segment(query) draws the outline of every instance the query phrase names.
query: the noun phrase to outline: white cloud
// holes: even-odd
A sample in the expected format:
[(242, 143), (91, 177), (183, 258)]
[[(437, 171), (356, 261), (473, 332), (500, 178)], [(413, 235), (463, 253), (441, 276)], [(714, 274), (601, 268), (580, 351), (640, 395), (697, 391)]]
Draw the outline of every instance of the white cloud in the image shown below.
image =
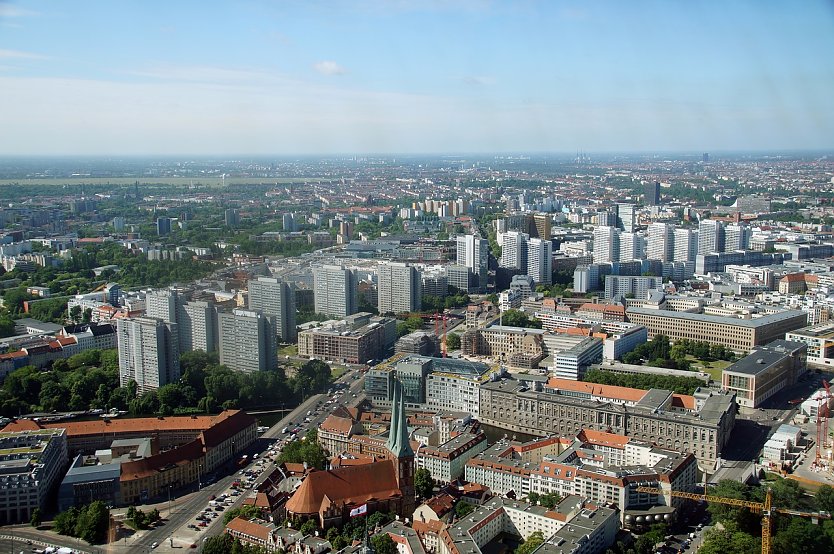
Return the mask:
[(313, 67), (318, 72), (324, 75), (339, 75), (347, 73), (346, 69), (341, 66), (334, 61), (326, 61), (328, 60), (315, 63)]
[(36, 16), (40, 14), (34, 11), (21, 8), (14, 6), (4, 2), (0, 1), (0, 18), (24, 17), (31, 16)]
[(34, 59), (41, 60), (50, 59), (46, 56), (30, 52), (21, 51), (5, 49), (0, 49), (0, 59)]

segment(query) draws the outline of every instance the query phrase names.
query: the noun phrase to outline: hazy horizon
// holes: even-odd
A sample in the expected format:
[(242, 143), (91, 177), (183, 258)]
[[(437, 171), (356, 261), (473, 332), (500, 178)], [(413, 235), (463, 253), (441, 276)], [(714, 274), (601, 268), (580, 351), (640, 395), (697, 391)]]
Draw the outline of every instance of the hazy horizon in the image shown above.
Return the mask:
[(250, 2), (222, 5), (198, 2), (117, 4), (99, 1), (64, 4), (34, 0), (0, 1), (0, 96), (4, 101), (0, 147), (3, 157), (144, 157), (167, 156), (240, 157), (574, 155), (578, 150), (592, 155), (821, 153), (834, 150), (834, 106), (830, 101), (834, 73), (829, 58), (834, 48), (834, 4), (821, 0), (801, 4), (749, 2), (571, 2), (463, 0), (356, 0), (352, 2)]

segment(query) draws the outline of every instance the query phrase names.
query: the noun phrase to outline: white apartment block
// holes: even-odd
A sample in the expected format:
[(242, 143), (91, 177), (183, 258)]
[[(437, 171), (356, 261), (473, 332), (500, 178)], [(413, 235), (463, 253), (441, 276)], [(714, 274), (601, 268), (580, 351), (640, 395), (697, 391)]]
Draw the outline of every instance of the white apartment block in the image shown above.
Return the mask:
[(593, 232), (593, 262), (597, 264), (618, 261), (620, 260), (619, 244), (620, 234), (616, 228), (611, 226), (597, 226)]
[(258, 311), (237, 309), (229, 313), (218, 313), (218, 325), (220, 333), (219, 350), (219, 361), (233, 370), (251, 372), (271, 370), (277, 368), (277, 350), (276, 335), (277, 317)]
[(465, 431), (453, 437), (447, 441), (437, 446), (421, 445), (415, 455), (415, 467), (427, 469), (437, 483), (448, 484), (463, 476), (466, 462), (470, 459), (487, 449), (487, 437), (482, 431), (472, 432)]
[(120, 319), (117, 323), (117, 335), (120, 375), (120, 386), (126, 386), (131, 381), (135, 381), (138, 386), (137, 390), (140, 394), (178, 380), (180, 376), (179, 363), (178, 330), (176, 323), (166, 322), (161, 319), (144, 317), (132, 319)]
[(381, 315), (389, 313), (397, 314), (405, 312), (415, 312), (421, 309), (421, 282), (420, 275), (416, 268), (407, 263), (397, 262), (387, 262), (380, 265), (378, 269), (378, 310)]
[(352, 270), (336, 265), (326, 265), (318, 267), (314, 267), (312, 271), (314, 280), (314, 308), (316, 313), (324, 314), (329, 316), (342, 318), (358, 312), (357, 285), (356, 275)]
[(552, 244), (549, 240), (535, 238), (528, 240), (527, 259), (527, 275), (533, 278), (536, 284), (543, 284), (548, 285), (552, 283)]

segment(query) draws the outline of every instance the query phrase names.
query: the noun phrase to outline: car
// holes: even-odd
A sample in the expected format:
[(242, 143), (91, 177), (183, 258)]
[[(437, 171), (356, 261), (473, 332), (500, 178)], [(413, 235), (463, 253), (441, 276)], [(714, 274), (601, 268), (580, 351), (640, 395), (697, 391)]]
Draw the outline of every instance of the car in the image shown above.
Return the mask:
[(159, 543), (155, 542), (153, 542), (150, 547), (152, 549), (154, 549), (158, 547), (159, 545)]
[(208, 524), (204, 521), (201, 521), (199, 525), (201, 527), (206, 527), (207, 525)]
[(197, 548), (197, 544), (196, 543), (192, 543), (190, 546), (190, 548), (195, 549)]
[(215, 500), (217, 498), (213, 493), (210, 497), (210, 500)]

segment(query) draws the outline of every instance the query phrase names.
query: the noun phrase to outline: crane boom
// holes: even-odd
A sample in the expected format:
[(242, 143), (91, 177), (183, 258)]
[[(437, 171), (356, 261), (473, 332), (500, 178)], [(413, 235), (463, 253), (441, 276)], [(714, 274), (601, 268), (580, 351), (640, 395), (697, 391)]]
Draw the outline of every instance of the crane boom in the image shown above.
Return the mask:
[(764, 502), (758, 502), (679, 491), (666, 491), (649, 487), (638, 486), (635, 490), (638, 492), (682, 498), (748, 508), (752, 511), (762, 514), (762, 554), (771, 554), (772, 514), (775, 513), (810, 518), (815, 522), (819, 519), (830, 519), (831, 515), (826, 512), (805, 512), (782, 508), (773, 508), (772, 503), (772, 493), (770, 488), (767, 489)]

